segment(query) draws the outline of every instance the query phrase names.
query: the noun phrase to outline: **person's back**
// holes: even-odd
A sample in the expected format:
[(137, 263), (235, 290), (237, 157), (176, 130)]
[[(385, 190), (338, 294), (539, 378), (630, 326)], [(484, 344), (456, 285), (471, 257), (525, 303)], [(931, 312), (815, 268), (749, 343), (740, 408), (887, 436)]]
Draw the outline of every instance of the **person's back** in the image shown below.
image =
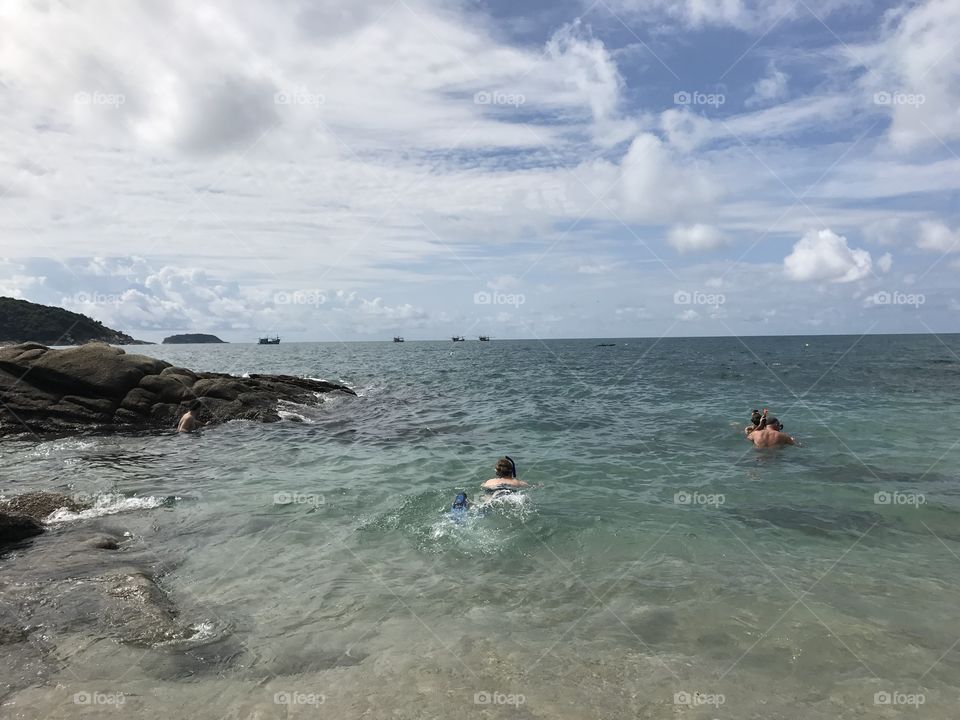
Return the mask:
[(177, 427), (177, 432), (194, 432), (200, 425), (193, 413), (193, 409), (189, 409), (181, 418)]
[(799, 444), (792, 437), (778, 429), (779, 425), (775, 426), (771, 424), (759, 429), (754, 430), (748, 437), (754, 444), (757, 448), (766, 448), (784, 445), (795, 445)]

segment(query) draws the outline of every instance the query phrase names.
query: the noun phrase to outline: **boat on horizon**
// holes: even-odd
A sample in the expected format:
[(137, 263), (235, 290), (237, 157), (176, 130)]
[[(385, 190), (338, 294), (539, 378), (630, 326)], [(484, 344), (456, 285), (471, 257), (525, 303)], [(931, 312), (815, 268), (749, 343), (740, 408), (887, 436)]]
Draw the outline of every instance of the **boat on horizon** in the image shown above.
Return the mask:
[(396, 343), (401, 343), (405, 341), (403, 337), (401, 336), (394, 336), (393, 338), (393, 342)]
[(278, 335), (272, 338), (268, 337), (260, 337), (258, 341), (259, 345), (280, 345), (280, 338)]
[(463, 336), (452, 336), (452, 338), (451, 338), (453, 342), (465, 342), (465, 337)]
[(490, 341), (490, 336), (484, 335), (480, 335), (478, 339), (482, 342)]

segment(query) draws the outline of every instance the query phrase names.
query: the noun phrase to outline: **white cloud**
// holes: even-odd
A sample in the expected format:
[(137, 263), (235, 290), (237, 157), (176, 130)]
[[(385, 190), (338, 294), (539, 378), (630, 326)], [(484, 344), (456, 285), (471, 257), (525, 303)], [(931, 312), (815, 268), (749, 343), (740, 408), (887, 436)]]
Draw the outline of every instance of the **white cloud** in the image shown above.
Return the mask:
[(923, 221), (918, 228), (917, 246), (921, 249), (943, 253), (960, 251), (960, 233), (952, 230), (942, 222), (936, 221)]
[(668, 238), (670, 244), (680, 253), (710, 251), (721, 247), (727, 244), (727, 240), (723, 234), (717, 227), (703, 224), (695, 224), (688, 226), (678, 226), (671, 229)]
[(768, 66), (766, 76), (757, 81), (753, 86), (753, 93), (744, 103), (749, 107), (768, 104), (781, 99), (787, 96), (789, 76), (780, 70), (771, 62)]
[(818, 231), (810, 231), (794, 245), (792, 252), (784, 260), (784, 270), (789, 278), (796, 281), (820, 281), (849, 282), (862, 279), (872, 273), (872, 258), (867, 250), (850, 248), (845, 237), (837, 235), (829, 229)]
[(927, 0), (888, 11), (882, 38), (875, 44), (852, 48), (849, 59), (852, 66), (865, 65), (868, 70), (863, 79), (866, 91), (865, 102), (873, 102), (874, 109), (888, 112), (890, 116), (889, 138), (896, 149), (909, 150), (919, 145), (937, 146), (960, 136), (960, 56), (955, 45), (960, 34), (960, 4), (953, 0)]

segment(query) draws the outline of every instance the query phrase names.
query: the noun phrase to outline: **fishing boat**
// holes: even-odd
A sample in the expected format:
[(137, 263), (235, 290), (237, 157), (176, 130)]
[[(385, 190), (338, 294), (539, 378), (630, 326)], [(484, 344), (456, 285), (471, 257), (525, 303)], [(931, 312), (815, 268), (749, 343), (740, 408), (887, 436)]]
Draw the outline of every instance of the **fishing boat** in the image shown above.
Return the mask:
[(482, 335), (480, 335), (478, 339), (480, 340), (478, 341), (485, 342), (490, 341), (490, 336)]
[(463, 336), (452, 336), (452, 338), (451, 338), (453, 342), (465, 342), (465, 337)]
[(264, 345), (280, 345), (280, 338), (278, 335), (272, 338), (270, 337), (260, 337), (257, 344)]
[(401, 336), (394, 336), (393, 338), (393, 342), (396, 343), (400, 343), (404, 342), (404, 338)]

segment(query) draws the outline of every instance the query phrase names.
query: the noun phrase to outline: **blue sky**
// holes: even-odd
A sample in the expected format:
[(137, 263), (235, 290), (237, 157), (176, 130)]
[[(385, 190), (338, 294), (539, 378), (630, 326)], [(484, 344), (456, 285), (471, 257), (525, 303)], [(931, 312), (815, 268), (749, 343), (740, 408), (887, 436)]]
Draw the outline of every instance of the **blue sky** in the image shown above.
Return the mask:
[(960, 44), (960, 4), (946, 0), (898, 4), (840, 0), (609, 0), (560, 3), (381, 1), (351, 4), (286, 0), (280, 2), (60, 3), (13, 2), (0, 12), (0, 294), (64, 306), (151, 341), (176, 332), (211, 332), (237, 342), (276, 332), (291, 340), (408, 339), (487, 334), (502, 338), (956, 331), (960, 314)]

